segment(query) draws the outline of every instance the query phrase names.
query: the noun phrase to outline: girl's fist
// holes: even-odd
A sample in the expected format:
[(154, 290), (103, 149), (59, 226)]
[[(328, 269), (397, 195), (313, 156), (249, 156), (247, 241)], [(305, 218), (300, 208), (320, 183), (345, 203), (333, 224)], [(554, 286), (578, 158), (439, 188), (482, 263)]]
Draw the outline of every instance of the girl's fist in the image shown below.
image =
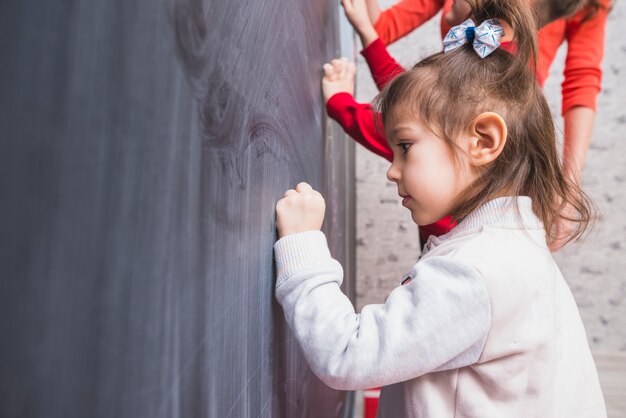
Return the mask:
[(286, 191), (284, 197), (276, 203), (276, 223), (279, 237), (283, 237), (295, 233), (320, 230), (322, 225), (325, 211), (325, 203), (323, 198), (320, 193), (314, 190), (309, 184), (302, 182), (297, 185), (295, 190), (293, 189)]

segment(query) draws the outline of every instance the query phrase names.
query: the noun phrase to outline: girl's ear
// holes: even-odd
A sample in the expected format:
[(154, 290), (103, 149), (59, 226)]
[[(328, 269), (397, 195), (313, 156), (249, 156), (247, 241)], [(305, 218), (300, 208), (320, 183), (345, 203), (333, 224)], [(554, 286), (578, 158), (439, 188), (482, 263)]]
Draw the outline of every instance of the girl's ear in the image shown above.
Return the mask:
[(478, 167), (486, 165), (494, 161), (501, 153), (505, 145), (507, 138), (507, 127), (505, 121), (499, 114), (492, 112), (485, 112), (478, 115), (469, 125), (467, 129), (466, 145), (466, 152), (472, 165)]

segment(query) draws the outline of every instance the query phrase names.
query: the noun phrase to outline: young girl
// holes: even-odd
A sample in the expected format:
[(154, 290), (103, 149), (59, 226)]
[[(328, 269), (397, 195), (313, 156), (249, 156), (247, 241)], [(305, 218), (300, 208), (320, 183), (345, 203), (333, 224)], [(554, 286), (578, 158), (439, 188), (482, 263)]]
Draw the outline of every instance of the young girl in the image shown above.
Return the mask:
[[(589, 202), (576, 184), (565, 181), (556, 151), (554, 126), (548, 106), (528, 66), (537, 49), (528, 8), (512, 0), (487, 0), (481, 10), (474, 10), (478, 27), (468, 24), (449, 35), (445, 52), (428, 57), (390, 83), (377, 100), (393, 157), (387, 178), (396, 183), (402, 202), (418, 225), (428, 224), (450, 213), (459, 224), (445, 236), (430, 237), (418, 262), (383, 304), (365, 306), (359, 315), (340, 289), (343, 269), (331, 256), (321, 229), (324, 213), (323, 197), (303, 182), (277, 202), (277, 227), (280, 238), (274, 246), (277, 271), (276, 295), (313, 371), (328, 385), (341, 391), (382, 386), (378, 415), (384, 417), (603, 417), (607, 415), (595, 368), (575, 301), (547, 247), (546, 239), (553, 231), (563, 203), (576, 208), (578, 227), (574, 235), (582, 233), (590, 219)], [(495, 15), (513, 26), (517, 48), (515, 55), (497, 47), (498, 22), (486, 19)], [(484, 58), (485, 37), (493, 37), (496, 49)]]
[[(543, 17), (539, 25), (544, 26), (539, 33), (539, 56), (535, 72), (541, 85), (547, 77), (549, 68), (561, 43), (568, 40), (568, 56), (564, 73), (562, 114), (564, 118), (564, 171), (570, 180), (579, 182), (590, 139), (595, 116), (596, 98), (600, 90), (601, 64), (604, 48), (604, 35), (606, 19), (610, 4), (609, 0), (571, 0), (567, 1), (545, 0), (525, 0), (533, 7), (535, 14)], [(452, 7), (469, 4), (464, 0), (440, 0), (436, 1), (404, 0), (382, 13), (376, 6), (376, 0), (366, 0), (370, 11), (368, 16), (365, 0), (342, 0), (347, 16), (361, 37), (364, 48), (362, 52), (369, 66), (377, 86), (382, 89), (386, 83), (404, 71), (388, 53), (383, 42), (390, 43), (422, 24), (441, 10), (451, 19), (456, 19), (455, 14), (467, 13), (463, 7)], [(371, 151), (391, 160), (391, 153), (386, 144), (385, 138), (376, 131), (374, 124), (374, 115), (368, 104), (356, 103), (350, 94), (326, 95), (328, 114), (342, 125), (348, 134)], [(434, 224), (419, 228), (422, 238), (447, 232), (454, 224), (448, 217)], [(332, 65), (327, 63), (325, 79), (333, 76), (333, 67), (340, 67), (341, 63), (335, 60)], [(554, 250), (558, 249), (565, 241), (563, 234), (551, 243)], [(450, 28), (442, 18), (442, 36)], [(583, 6), (587, 6), (567, 19), (562, 18)], [(567, 222), (563, 221), (559, 226), (563, 229)]]

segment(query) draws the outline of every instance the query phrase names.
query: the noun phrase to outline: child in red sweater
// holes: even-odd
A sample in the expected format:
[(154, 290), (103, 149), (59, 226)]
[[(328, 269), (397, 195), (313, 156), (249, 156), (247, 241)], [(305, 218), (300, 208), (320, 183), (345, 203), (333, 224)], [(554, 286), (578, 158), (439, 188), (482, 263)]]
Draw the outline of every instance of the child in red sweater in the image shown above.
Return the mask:
[[(563, 113), (565, 120), (564, 170), (571, 181), (578, 182), (589, 143), (595, 112), (596, 97), (600, 89), (601, 70), (600, 65), (603, 54), (604, 31), (608, 6), (605, 2), (592, 11), (589, 6), (568, 20), (561, 19), (548, 24), (539, 33), (539, 55), (536, 72), (539, 82), (543, 83), (559, 46), (564, 39), (568, 39), (568, 55), (563, 86)], [(388, 54), (383, 41), (392, 42), (435, 15), (439, 10), (443, 10), (443, 16), (452, 23), (462, 17), (464, 7), (452, 7), (461, 4), (467, 4), (462, 0), (455, 3), (451, 0), (441, 1), (404, 0), (382, 13), (372, 10), (372, 0), (347, 0), (342, 0), (347, 16), (359, 34), (364, 48), (362, 52), (369, 66), (377, 86), (381, 89), (393, 78), (405, 70)], [(369, 105), (357, 103), (344, 87), (351, 82), (350, 72), (341, 72), (347, 62), (334, 60), (332, 64), (326, 64), (324, 87), (328, 113), (343, 126), (347, 133), (371, 151), (390, 160), (391, 152), (381, 130), (376, 128), (376, 116)], [(553, 1), (536, 1), (533, 7), (547, 17), (541, 24), (571, 11), (561, 3)], [(423, 241), (430, 235), (440, 235), (450, 230), (455, 224), (448, 217), (435, 224), (419, 228)], [(442, 19), (442, 33), (448, 32), (449, 27), (446, 19)], [(564, 241), (558, 239), (552, 244), (552, 249), (558, 249)], [(513, 31), (509, 27), (504, 30), (509, 34)], [(505, 37), (503, 41), (506, 49), (506, 42), (511, 40)], [(557, 228), (562, 229), (567, 226), (561, 223)]]

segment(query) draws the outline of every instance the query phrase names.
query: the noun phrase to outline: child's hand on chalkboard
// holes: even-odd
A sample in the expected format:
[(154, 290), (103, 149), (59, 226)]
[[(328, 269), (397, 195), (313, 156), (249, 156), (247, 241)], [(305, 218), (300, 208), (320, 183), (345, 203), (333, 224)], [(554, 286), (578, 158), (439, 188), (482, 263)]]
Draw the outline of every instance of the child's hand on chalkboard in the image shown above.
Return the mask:
[(356, 66), (346, 58), (342, 58), (340, 59), (333, 59), (331, 63), (327, 63), (323, 65), (324, 74), (322, 82), (323, 95), (326, 103), (334, 94), (345, 92), (354, 95)]
[(279, 237), (283, 237), (292, 234), (309, 231), (319, 231), (322, 225), (325, 211), (325, 202), (321, 194), (313, 189), (308, 183), (300, 182), (295, 189), (287, 190), (283, 198), (277, 202), (276, 209), (276, 224)]
[(379, 37), (372, 23), (368, 12), (367, 5), (365, 0), (342, 0), (342, 4), (347, 18), (358, 33), (363, 45), (363, 49), (367, 47)]

